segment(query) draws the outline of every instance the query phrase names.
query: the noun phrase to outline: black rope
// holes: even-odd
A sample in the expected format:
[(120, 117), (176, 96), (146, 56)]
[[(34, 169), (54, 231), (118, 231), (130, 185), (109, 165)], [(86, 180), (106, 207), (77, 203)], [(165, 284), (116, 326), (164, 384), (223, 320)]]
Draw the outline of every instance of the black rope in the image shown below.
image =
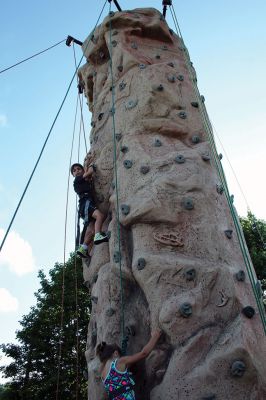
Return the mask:
[(64, 39), (59, 42), (37, 53), (29, 57), (18, 62), (17, 63), (10, 66), (2, 70), (0, 70), (0, 74), (17, 66), (39, 55), (57, 46), (63, 42), (65, 42), (66, 39)]

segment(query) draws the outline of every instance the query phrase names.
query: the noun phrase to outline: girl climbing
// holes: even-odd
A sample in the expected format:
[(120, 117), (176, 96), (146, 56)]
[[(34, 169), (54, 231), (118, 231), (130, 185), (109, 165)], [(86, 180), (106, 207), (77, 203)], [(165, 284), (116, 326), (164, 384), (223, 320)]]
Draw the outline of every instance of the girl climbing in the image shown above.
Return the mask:
[(147, 357), (155, 347), (161, 335), (162, 331), (158, 329), (152, 333), (149, 341), (140, 352), (130, 356), (122, 356), (122, 352), (119, 346), (115, 344), (107, 344), (103, 342), (97, 346), (96, 353), (102, 364), (101, 375), (103, 384), (110, 400), (135, 400), (135, 393), (133, 388), (135, 384), (128, 371), (128, 367), (137, 362)]

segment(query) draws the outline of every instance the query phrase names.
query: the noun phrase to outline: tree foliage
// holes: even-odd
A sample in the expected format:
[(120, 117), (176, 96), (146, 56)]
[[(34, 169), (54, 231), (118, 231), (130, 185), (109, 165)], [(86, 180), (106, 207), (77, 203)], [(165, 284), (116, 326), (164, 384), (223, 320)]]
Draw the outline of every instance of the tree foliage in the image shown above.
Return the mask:
[[(29, 400), (50, 399), (54, 398), (57, 390), (58, 373), (60, 369), (60, 377), (58, 390), (59, 394), (58, 399), (76, 399), (76, 389), (80, 400), (86, 398), (86, 382), (82, 374), (86, 369), (85, 353), (87, 328), (89, 320), (90, 298), (83, 284), (81, 261), (77, 260), (75, 269), (75, 257), (72, 255), (65, 265), (57, 263), (49, 273), (48, 279), (43, 272), (39, 270), (40, 288), (35, 295), (37, 301), (35, 306), (31, 308), (29, 314), (25, 315), (20, 322), (21, 329), (16, 332), (17, 344), (2, 344), (1, 348), (4, 354), (14, 360), (7, 366), (1, 367), (4, 377), (10, 379), (10, 383), (2, 388), (2, 395), (0, 391), (0, 399), (25, 399)], [(64, 277), (64, 305), (62, 314), (62, 292), (63, 275)], [(59, 369), (59, 344), (61, 340), (61, 361)], [(61, 318), (63, 317), (63, 328), (60, 333)], [(77, 337), (79, 342), (78, 351), (77, 350)], [(76, 289), (76, 275), (77, 277), (77, 292)], [(76, 297), (78, 306), (76, 308)]]

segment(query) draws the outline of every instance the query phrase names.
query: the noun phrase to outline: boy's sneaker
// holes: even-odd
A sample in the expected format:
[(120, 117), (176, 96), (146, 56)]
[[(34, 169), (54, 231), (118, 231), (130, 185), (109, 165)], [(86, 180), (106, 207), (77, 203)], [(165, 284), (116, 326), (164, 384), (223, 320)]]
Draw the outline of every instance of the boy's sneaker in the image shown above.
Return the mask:
[(77, 250), (77, 252), (76, 252), (79, 257), (83, 258), (87, 258), (88, 257), (88, 253), (86, 248), (85, 250), (81, 245)]
[(97, 245), (103, 242), (108, 242), (109, 240), (108, 236), (104, 233), (103, 232), (99, 232), (95, 234), (94, 240), (94, 244)]

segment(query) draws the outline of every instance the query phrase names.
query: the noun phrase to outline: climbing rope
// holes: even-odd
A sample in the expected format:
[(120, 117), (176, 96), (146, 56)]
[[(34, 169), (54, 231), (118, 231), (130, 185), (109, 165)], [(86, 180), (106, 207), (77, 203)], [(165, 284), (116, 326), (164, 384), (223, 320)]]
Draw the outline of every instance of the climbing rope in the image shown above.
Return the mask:
[(199, 109), (204, 127), (207, 133), (211, 150), (216, 169), (224, 190), (225, 195), (229, 207), (236, 231), (237, 236), (244, 261), (258, 308), (265, 334), (266, 334), (266, 321), (265, 312), (262, 300), (256, 286), (255, 274), (246, 244), (238, 216), (232, 202), (224, 172), (219, 155), (218, 155), (214, 139), (212, 126), (205, 106), (196, 83), (195, 73), (192, 68), (188, 51), (185, 45), (173, 6), (170, 7), (176, 30), (179, 34), (185, 56), (185, 60), (187, 65), (194, 92), (198, 101)]
[[(58, 111), (53, 121), (48, 133), (41, 150), (27, 183), (23, 192), (16, 208), (12, 217), (9, 225), (3, 239), (1, 243), (0, 249), (0, 253), (8, 235), (21, 204), (26, 193), (33, 176), (41, 158), (52, 131), (61, 111), (68, 95), (71, 87), (76, 75), (78, 69), (84, 57), (84, 55), (83, 54), (72, 77), (68, 86), (64, 97), (62, 101)], [(105, 0), (104, 4), (102, 8), (99, 16), (93, 30), (90, 35), (90, 39), (92, 37), (95, 30), (101, 17), (105, 7), (108, 0)], [(86, 47), (84, 51), (85, 52), (90, 40), (89, 39)]]
[(111, 97), (112, 105), (111, 110), (112, 120), (113, 142), (113, 166), (115, 174), (115, 181), (116, 203), (116, 222), (117, 228), (118, 250), (119, 267), (120, 281), (120, 290), (121, 312), (121, 333), (122, 331), (121, 345), (123, 353), (126, 353), (127, 343), (127, 339), (125, 335), (125, 319), (124, 302), (123, 283), (122, 272), (121, 239), (121, 227), (120, 220), (119, 197), (118, 183), (117, 160), (116, 132), (115, 117), (115, 91), (113, 71), (112, 50), (113, 50), (112, 37), (112, 26), (111, 15), (112, 17), (111, 8), (111, 3), (110, 1), (109, 10), (109, 35), (110, 57), (110, 61), (111, 87)]
[(57, 46), (63, 42), (65, 42), (66, 39), (64, 39), (47, 48), (31, 56), (16, 63), (2, 70), (0, 70), (0, 74), (5, 72), (27, 61), (41, 54), (46, 52), (51, 49)]

